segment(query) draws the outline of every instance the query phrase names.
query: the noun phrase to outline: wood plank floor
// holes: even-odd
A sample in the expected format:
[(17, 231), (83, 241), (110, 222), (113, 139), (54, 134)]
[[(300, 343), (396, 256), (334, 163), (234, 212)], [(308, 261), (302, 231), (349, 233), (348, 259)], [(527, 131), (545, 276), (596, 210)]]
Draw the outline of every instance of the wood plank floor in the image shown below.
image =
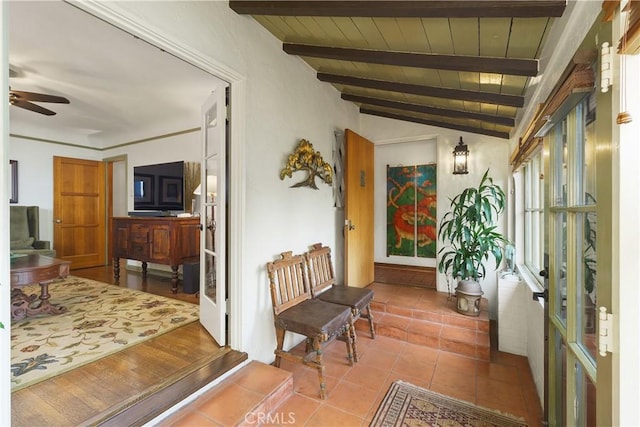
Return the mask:
[[(247, 355), (218, 345), (197, 321), (79, 368), (12, 393), (12, 426), (138, 425), (154, 417), (246, 359)], [(118, 285), (196, 303), (198, 296), (179, 292), (175, 295), (171, 293), (170, 278), (150, 274), (144, 280), (138, 272), (126, 271), (123, 267)], [(98, 267), (71, 271), (72, 275), (114, 284), (111, 267)]]

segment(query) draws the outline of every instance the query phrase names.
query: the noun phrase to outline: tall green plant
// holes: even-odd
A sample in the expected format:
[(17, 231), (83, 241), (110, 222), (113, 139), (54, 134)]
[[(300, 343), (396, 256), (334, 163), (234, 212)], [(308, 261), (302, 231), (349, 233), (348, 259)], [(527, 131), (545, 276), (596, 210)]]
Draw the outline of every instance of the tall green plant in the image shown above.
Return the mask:
[(503, 256), (503, 246), (509, 242), (504, 236), (496, 231), (495, 221), (499, 214), (503, 212), (506, 198), (502, 188), (494, 183), (487, 170), (483, 176), (477, 188), (471, 187), (466, 189), (450, 201), (450, 211), (445, 214), (439, 227), (438, 238), (447, 245), (440, 249), (439, 253), (441, 257), (438, 266), (439, 271), (459, 279), (476, 281), (485, 276), (485, 267), (482, 260), (488, 260), (491, 254), (495, 257), (497, 266), (501, 263)]

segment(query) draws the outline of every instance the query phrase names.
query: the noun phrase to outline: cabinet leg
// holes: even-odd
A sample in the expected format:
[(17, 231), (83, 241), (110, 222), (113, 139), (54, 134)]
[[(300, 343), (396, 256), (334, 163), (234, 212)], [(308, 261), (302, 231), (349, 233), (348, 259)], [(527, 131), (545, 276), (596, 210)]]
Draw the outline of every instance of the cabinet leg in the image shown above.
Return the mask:
[(114, 257), (113, 260), (113, 266), (114, 278), (116, 281), (118, 280), (120, 276), (120, 272), (119, 259), (118, 257)]
[(142, 273), (143, 277), (146, 277), (147, 275), (147, 262), (145, 261), (143, 261), (141, 265), (142, 269)]
[(172, 293), (176, 295), (178, 288), (178, 267), (180, 266), (174, 265), (171, 266), (172, 274), (171, 278), (172, 288)]

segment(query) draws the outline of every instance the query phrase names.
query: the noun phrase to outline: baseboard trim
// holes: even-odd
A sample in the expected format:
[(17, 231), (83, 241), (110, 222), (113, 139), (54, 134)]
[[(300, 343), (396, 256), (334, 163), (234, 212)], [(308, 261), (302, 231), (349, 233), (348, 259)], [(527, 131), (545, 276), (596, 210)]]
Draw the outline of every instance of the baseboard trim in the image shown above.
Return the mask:
[(436, 269), (432, 267), (414, 266), (397, 264), (381, 263), (374, 263), (374, 280), (379, 283), (406, 285), (436, 289)]

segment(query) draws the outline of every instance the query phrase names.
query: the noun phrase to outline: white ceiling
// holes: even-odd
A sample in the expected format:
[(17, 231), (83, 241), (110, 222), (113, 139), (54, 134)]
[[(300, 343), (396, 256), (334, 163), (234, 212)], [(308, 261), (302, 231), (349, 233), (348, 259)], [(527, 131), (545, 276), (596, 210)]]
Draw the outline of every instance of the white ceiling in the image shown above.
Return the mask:
[(183, 130), (199, 126), (201, 105), (220, 80), (62, 1), (10, 1), (9, 6), (9, 61), (11, 69), (20, 75), (10, 78), (10, 87), (15, 90), (43, 93), (64, 96), (70, 100), (70, 104), (39, 103), (44, 107), (56, 112), (56, 116), (47, 116), (12, 106), (10, 110), (10, 125), (12, 134), (32, 136), (103, 148), (135, 140)]

